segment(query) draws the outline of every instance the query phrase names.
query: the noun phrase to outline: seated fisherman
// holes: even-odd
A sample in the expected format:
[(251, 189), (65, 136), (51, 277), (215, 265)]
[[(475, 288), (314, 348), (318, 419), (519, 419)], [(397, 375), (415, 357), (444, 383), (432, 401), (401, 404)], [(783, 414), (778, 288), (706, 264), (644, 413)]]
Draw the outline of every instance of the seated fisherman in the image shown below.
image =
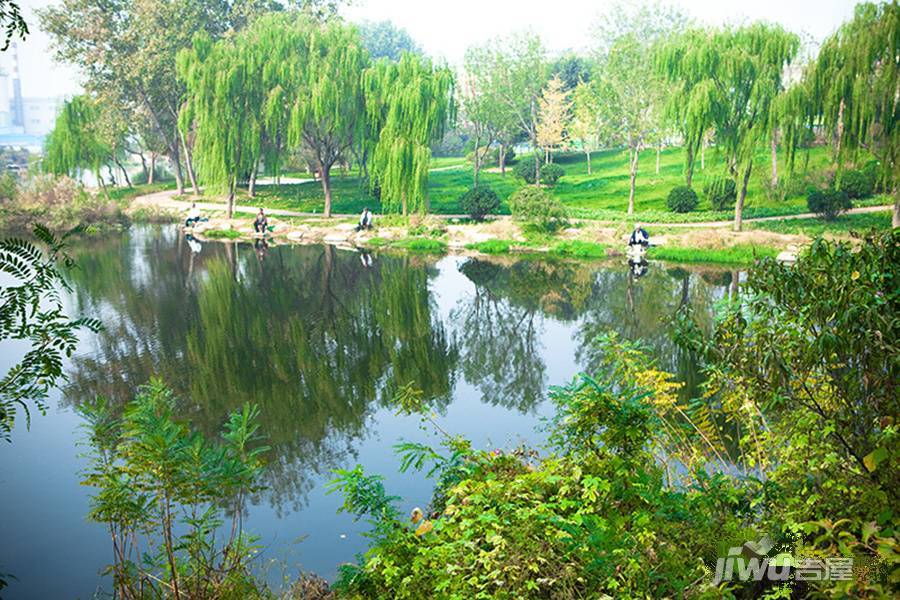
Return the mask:
[(185, 227), (192, 227), (201, 220), (200, 212), (198, 208), (196, 207), (196, 203), (192, 203), (192, 204), (188, 212), (187, 218), (185, 222)]
[(649, 246), (649, 236), (646, 230), (639, 224), (635, 224), (634, 229), (629, 239), (628, 244), (630, 246), (635, 246), (639, 245), (645, 247)]
[(266, 233), (268, 227), (268, 223), (267, 218), (262, 208), (260, 208), (258, 212), (254, 221), (254, 229), (256, 233)]
[(368, 207), (365, 207), (360, 217), (359, 222), (356, 228), (356, 232), (366, 229), (372, 229), (372, 224), (373, 216), (371, 212)]

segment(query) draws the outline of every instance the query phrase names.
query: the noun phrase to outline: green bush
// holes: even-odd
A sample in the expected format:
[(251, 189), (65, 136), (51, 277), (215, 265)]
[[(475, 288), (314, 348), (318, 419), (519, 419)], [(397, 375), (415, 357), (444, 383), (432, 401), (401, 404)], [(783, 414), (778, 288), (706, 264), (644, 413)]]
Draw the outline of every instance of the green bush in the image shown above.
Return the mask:
[(540, 229), (549, 232), (554, 232), (566, 224), (566, 211), (564, 205), (540, 188), (528, 186), (522, 188), (512, 195), (509, 200), (511, 213), (514, 219), (531, 223)]
[(807, 198), (807, 205), (809, 210), (825, 220), (833, 220), (842, 212), (851, 208), (852, 203), (846, 191), (830, 189), (823, 190), (815, 189), (810, 192)]
[(519, 159), (515, 166), (514, 171), (515, 175), (529, 184), (535, 184), (535, 162), (539, 159), (532, 154), (530, 155), (526, 155)]
[(727, 210), (733, 207), (736, 197), (736, 185), (733, 179), (726, 177), (716, 177), (708, 182), (704, 187), (704, 194), (709, 200), (714, 210)]
[(667, 205), (670, 211), (680, 213), (692, 212), (697, 206), (699, 202), (697, 194), (690, 187), (684, 186), (677, 186), (671, 190), (667, 198)]
[(551, 186), (555, 185), (564, 174), (564, 171), (562, 167), (553, 163), (542, 165), (540, 177), (542, 184)]
[(500, 200), (497, 194), (490, 187), (484, 186), (471, 189), (464, 194), (460, 199), (460, 203), (464, 211), (473, 219), (477, 221), (482, 221), (486, 215), (495, 213), (498, 209), (500, 205)]
[(871, 196), (875, 188), (875, 179), (872, 175), (871, 170), (854, 170), (843, 171), (840, 176), (840, 191), (844, 192), (851, 199), (859, 199)]

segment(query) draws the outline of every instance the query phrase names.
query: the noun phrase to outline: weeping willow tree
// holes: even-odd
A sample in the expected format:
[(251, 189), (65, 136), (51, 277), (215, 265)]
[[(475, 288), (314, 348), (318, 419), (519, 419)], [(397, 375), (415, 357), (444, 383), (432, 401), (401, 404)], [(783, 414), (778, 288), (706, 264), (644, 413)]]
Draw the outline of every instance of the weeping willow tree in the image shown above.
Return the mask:
[(677, 124), (682, 130), (689, 148), (696, 151), (711, 123), (718, 143), (726, 156), (730, 173), (740, 183), (735, 210), (734, 230), (741, 231), (744, 202), (753, 166), (753, 156), (757, 146), (772, 135), (774, 101), (783, 90), (783, 71), (798, 53), (800, 42), (799, 37), (776, 25), (756, 23), (747, 26), (706, 31), (692, 31), (662, 46), (658, 60), (661, 70), (688, 105), (675, 113)]
[(51, 173), (76, 177), (84, 170), (93, 171), (99, 184), (104, 185), (100, 170), (111, 154), (111, 148), (105, 143), (98, 131), (97, 126), (100, 116), (100, 108), (93, 99), (85, 95), (80, 95), (65, 103), (45, 143), (43, 165), (45, 170)]
[(430, 144), (443, 136), (445, 129), (455, 112), (453, 98), (454, 79), (449, 67), (433, 67), (431, 60), (406, 52), (398, 62), (379, 61), (366, 71), (363, 80), (366, 97), (366, 111), (371, 131), (378, 132), (374, 145), (371, 162), (371, 185), (380, 191), (383, 211), (399, 211), (406, 215), (413, 211), (427, 212), (428, 206), (427, 188), (429, 163), (431, 155)]
[(352, 146), (361, 141), (365, 131), (365, 101), (362, 85), (363, 72), (368, 63), (368, 52), (363, 48), (357, 30), (338, 21), (330, 21), (326, 25), (309, 28), (307, 59), (298, 74), (299, 80), (295, 100), (290, 117), (289, 139), (292, 146), (300, 148), (310, 162), (316, 165), (325, 197), (324, 212), (326, 217), (331, 217), (332, 201), (330, 174), (332, 166), (347, 154)]
[(896, 188), (900, 170), (900, 68), (900, 5), (894, 1), (880, 4), (862, 4), (856, 7), (854, 18), (842, 26), (822, 47), (814, 67), (808, 74), (815, 114), (825, 128), (833, 133), (839, 166), (848, 158), (854, 159), (860, 149), (868, 150), (880, 161), (884, 186), (895, 183), (892, 225), (900, 228), (900, 192)]
[(226, 191), (228, 196), (227, 217), (232, 218), (235, 192), (240, 177), (251, 172), (258, 162), (261, 151), (261, 138), (263, 95), (259, 74), (261, 70), (261, 57), (252, 43), (253, 30), (243, 34), (215, 42), (204, 31), (195, 35), (191, 48), (180, 51), (177, 57), (178, 74), (187, 87), (186, 101), (179, 115), (179, 126), (185, 133), (193, 127), (195, 134), (195, 157), (199, 178), (214, 191)]

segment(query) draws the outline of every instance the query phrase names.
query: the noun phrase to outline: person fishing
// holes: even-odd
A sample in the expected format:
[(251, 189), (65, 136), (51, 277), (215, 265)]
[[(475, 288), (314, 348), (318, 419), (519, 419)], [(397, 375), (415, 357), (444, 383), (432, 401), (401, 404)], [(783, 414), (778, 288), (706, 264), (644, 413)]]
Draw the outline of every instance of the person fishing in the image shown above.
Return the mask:
[(188, 212), (187, 218), (185, 222), (185, 227), (192, 227), (201, 220), (200, 212), (196, 205), (196, 203), (192, 203), (190, 208)]
[(640, 246), (645, 248), (649, 246), (649, 235), (645, 229), (643, 228), (641, 224), (636, 223), (628, 242), (629, 247)]
[(265, 234), (267, 230), (268, 226), (267, 218), (262, 208), (260, 208), (258, 212), (254, 221), (254, 228), (256, 233), (261, 234)]
[(373, 217), (371, 212), (368, 207), (365, 207), (361, 215), (360, 214), (359, 222), (356, 228), (356, 232), (357, 231), (367, 230), (372, 228), (372, 223)]

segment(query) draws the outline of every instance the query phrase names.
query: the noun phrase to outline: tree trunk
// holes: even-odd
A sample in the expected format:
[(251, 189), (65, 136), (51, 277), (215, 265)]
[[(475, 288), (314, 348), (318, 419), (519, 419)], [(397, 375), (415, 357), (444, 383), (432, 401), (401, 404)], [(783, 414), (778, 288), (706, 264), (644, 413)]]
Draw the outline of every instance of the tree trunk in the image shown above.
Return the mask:
[(133, 187), (130, 179), (125, 168), (117, 158), (113, 158), (114, 161), (122, 173), (126, 183), (129, 188)]
[(501, 175), (505, 175), (505, 169), (506, 149), (505, 145), (501, 142), (499, 149), (499, 164)]
[(156, 160), (157, 157), (155, 152), (151, 152), (150, 157), (150, 168), (149, 173), (147, 179), (148, 184), (153, 184), (155, 180), (155, 176)]
[(748, 163), (748, 164), (745, 170), (735, 207), (735, 212), (734, 231), (738, 232), (742, 231), (742, 217), (743, 207), (746, 195), (748, 184), (752, 170), (752, 158)]
[(656, 157), (655, 174), (659, 176), (660, 170), (660, 158), (662, 146), (661, 142), (660, 144), (657, 145)]
[(628, 214), (631, 215), (634, 211), (634, 206), (636, 183), (636, 178), (638, 163), (639, 152), (635, 149), (630, 157), (631, 161), (630, 170), (630, 190), (628, 208)]
[(139, 152), (138, 154), (140, 157), (142, 165), (142, 169), (144, 177), (145, 182), (149, 182), (150, 178), (146, 158), (143, 152)]
[(473, 158), (473, 188), (477, 190), (478, 182), (480, 167), (479, 144), (479, 140), (476, 136), (475, 140)]
[(705, 132), (701, 142), (701, 171), (705, 170), (705, 157), (706, 137)]
[(589, 150), (585, 150), (586, 159), (587, 167), (587, 174), (590, 175), (592, 174), (591, 158), (591, 154)]
[(771, 151), (772, 173), (772, 184), (773, 186), (777, 185), (778, 181), (777, 158), (777, 146), (776, 139), (774, 131), (773, 133), (771, 143)]
[(192, 164), (192, 156), (183, 133), (179, 129), (179, 137), (181, 141), (184, 153), (185, 164), (194, 194), (199, 196), (200, 192)]
[(234, 205), (235, 191), (237, 180), (237, 176), (233, 174), (229, 189), (227, 201), (227, 219), (231, 220), (233, 216), (233, 209)]
[(331, 217), (332, 203), (332, 194), (330, 182), (330, 166), (325, 166), (324, 164), (320, 164), (319, 169), (319, 173), (322, 185), (325, 200), (324, 211), (324, 215), (327, 219)]
[(689, 142), (686, 149), (687, 155), (685, 172), (686, 180), (686, 186), (691, 188), (693, 171), (694, 155), (694, 150), (692, 142)]
[(900, 185), (895, 184), (894, 197), (894, 202), (892, 220), (892, 228), (900, 228)]
[(258, 170), (259, 160), (257, 159), (251, 171), (250, 177), (248, 185), (248, 194), (250, 198), (255, 198), (255, 190)]
[(174, 175), (176, 182), (176, 187), (178, 195), (183, 195), (185, 190), (183, 177), (181, 169), (180, 156), (177, 143), (173, 146), (170, 146), (169, 155), (169, 159), (172, 166)]

